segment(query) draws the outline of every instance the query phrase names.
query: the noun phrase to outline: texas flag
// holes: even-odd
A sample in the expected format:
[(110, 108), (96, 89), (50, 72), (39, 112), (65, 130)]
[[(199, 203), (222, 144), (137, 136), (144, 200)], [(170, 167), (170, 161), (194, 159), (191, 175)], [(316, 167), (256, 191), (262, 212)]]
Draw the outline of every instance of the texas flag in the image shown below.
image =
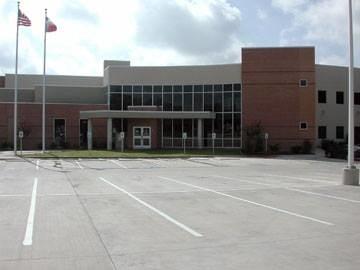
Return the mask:
[(57, 30), (57, 26), (47, 17), (46, 18), (46, 32), (53, 32)]

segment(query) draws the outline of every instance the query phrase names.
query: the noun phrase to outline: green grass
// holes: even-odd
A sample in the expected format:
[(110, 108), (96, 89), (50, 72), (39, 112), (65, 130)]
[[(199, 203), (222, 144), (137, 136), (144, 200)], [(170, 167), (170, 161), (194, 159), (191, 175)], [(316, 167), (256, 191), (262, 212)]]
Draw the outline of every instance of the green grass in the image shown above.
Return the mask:
[[(184, 155), (183, 150), (129, 150), (122, 152), (118, 151), (96, 150), (60, 150), (48, 151), (44, 153), (39, 153), (25, 154), (22, 156), (29, 158), (162, 158), (171, 158), (182, 157), (184, 158), (198, 156), (198, 157), (205, 156), (213, 156), (213, 153), (211, 149), (210, 150), (206, 149), (207, 150), (187, 150)], [(229, 155), (233, 156), (236, 155), (240, 155), (240, 150), (236, 149), (237, 150), (231, 149), (227, 150), (219, 149), (215, 151), (215, 155)]]

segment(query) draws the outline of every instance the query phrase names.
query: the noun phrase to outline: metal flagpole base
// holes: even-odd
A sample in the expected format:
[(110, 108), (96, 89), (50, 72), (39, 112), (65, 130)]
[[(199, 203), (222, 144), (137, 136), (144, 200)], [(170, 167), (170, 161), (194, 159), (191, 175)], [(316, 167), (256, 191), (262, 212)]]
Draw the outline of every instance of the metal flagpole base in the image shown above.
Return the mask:
[(343, 171), (343, 184), (346, 185), (351, 185), (358, 186), (359, 184), (359, 169), (358, 169), (354, 166), (350, 167), (345, 167)]

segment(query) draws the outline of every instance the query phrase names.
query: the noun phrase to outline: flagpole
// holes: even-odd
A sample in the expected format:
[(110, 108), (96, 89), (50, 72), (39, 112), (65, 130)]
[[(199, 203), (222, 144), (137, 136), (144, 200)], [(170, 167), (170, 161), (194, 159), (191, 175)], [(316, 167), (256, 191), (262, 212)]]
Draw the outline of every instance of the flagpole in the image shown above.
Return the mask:
[(359, 185), (359, 171), (354, 164), (354, 88), (353, 90), (354, 82), (354, 59), (353, 36), (353, 19), (352, 4), (352, 0), (349, 0), (349, 61), (349, 80), (348, 87), (349, 85), (348, 94), (348, 103), (349, 101), (348, 108), (348, 161), (347, 166), (344, 170), (343, 179), (343, 183), (346, 185)]
[(14, 155), (17, 155), (17, 112), (18, 92), (18, 40), (19, 24), (18, 19), (19, 21), (19, 9), (20, 3), (18, 0), (17, 4), (18, 4), (17, 16), (17, 20), (16, 25), (17, 23), (16, 38), (16, 53), (15, 72), (14, 91), (14, 128), (13, 135), (14, 151)]
[(45, 100), (46, 82), (46, 35), (47, 31), (46, 27), (47, 27), (46, 23), (47, 15), (47, 9), (45, 9), (45, 18), (44, 37), (44, 53), (43, 72), (43, 84), (42, 103), (42, 151), (44, 154), (45, 148), (45, 139), (46, 141), (45, 132), (45, 125), (46, 127), (45, 120), (46, 122), (45, 115)]

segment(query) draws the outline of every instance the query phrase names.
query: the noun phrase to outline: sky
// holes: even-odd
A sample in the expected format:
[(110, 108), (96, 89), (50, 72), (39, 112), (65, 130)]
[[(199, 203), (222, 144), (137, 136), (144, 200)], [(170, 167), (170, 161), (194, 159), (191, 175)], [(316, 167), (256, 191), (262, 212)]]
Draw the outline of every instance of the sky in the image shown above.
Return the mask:
[[(195, 65), (237, 63), (241, 63), (241, 47), (316, 46), (316, 63), (332, 65), (348, 65), (348, 0), (100, 0), (23, 0), (20, 4), (21, 10), (32, 20), (32, 27), (19, 27), (19, 73), (42, 74), (43, 66), (44, 22), (44, 9), (48, 8), (48, 16), (58, 27), (58, 31), (47, 34), (47, 55), (46, 60), (47, 74), (90, 75), (103, 76), (103, 60), (130, 60), (133, 66)], [(17, 0), (0, 0), (0, 74), (14, 73), (15, 65)], [(353, 0), (354, 11), (355, 65), (360, 67), (360, 0)]]

